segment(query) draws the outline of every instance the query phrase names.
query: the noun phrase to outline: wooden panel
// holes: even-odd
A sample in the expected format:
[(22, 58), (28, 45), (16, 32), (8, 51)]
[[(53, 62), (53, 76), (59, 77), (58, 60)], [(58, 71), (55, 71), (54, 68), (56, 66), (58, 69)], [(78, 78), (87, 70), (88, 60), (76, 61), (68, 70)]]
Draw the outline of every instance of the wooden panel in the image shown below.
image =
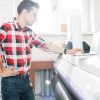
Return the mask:
[(53, 67), (53, 62), (55, 61), (35, 61), (31, 63), (31, 69), (34, 70), (41, 70), (52, 69)]

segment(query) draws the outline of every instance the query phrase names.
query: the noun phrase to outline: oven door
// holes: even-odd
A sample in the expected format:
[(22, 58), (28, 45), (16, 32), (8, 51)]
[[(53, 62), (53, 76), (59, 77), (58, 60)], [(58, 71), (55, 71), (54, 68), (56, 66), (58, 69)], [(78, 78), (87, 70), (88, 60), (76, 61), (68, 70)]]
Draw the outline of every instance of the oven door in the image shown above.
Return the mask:
[(64, 83), (63, 83), (58, 75), (55, 75), (52, 81), (52, 87), (56, 100), (76, 100), (74, 97), (70, 92), (65, 86)]

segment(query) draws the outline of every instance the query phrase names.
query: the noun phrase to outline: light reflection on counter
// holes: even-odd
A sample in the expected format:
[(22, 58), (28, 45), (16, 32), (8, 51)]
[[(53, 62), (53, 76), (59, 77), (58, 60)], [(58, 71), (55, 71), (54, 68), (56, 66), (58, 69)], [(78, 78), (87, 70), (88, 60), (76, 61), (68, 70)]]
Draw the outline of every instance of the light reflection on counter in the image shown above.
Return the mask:
[[(76, 88), (76, 91), (80, 91), (80, 89), (82, 93), (80, 94), (83, 95), (83, 93), (86, 97), (86, 99), (84, 100), (100, 100), (100, 68), (96, 68), (98, 67), (96, 65), (88, 64), (90, 63), (92, 58), (88, 56), (89, 57), (84, 58), (86, 57), (81, 58), (83, 57), (80, 58), (67, 55), (69, 56), (64, 55), (66, 56), (61, 57), (63, 58), (59, 60), (57, 64), (55, 62), (55, 69), (58, 73), (60, 75), (64, 77), (64, 81), (65, 80), (71, 84), (74, 89)], [(98, 62), (97, 65), (100, 61), (100, 59), (95, 60), (97, 59), (93, 60), (91, 61), (94, 62), (92, 61), (97, 62)], [(93, 59), (96, 57), (94, 55)]]

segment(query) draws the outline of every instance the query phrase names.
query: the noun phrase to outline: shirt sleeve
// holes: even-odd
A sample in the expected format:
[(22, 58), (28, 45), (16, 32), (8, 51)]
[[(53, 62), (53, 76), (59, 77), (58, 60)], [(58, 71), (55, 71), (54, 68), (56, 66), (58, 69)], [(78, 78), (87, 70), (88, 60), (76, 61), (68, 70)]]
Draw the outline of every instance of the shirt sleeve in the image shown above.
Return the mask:
[(34, 47), (39, 48), (45, 51), (48, 51), (48, 45), (46, 41), (42, 38), (38, 36), (35, 34), (32, 36), (32, 40), (31, 45), (36, 46)]
[(0, 44), (5, 40), (6, 36), (7, 32), (6, 34), (6, 29), (5, 25), (2, 25), (0, 28)]

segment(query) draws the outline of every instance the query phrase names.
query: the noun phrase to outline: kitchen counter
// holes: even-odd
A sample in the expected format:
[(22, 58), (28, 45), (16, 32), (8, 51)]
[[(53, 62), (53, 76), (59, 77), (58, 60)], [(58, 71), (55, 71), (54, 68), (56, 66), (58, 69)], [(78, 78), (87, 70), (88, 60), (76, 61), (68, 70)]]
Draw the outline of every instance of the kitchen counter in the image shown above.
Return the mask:
[(97, 56), (76, 56), (64, 55), (54, 63), (54, 68), (55, 72), (60, 78), (63, 82), (69, 89), (70, 91), (74, 91), (72, 93), (78, 97), (79, 97), (79, 100), (81, 99), (84, 100), (100, 100), (100, 58)]
[(90, 55), (86, 56), (82, 55), (84, 56), (80, 55), (82, 56), (72, 56), (68, 55), (64, 55), (62, 56), (63, 60), (64, 60), (78, 67), (83, 70), (95, 75), (95, 76), (100, 78), (100, 57), (95, 55), (91, 55), (89, 56)]
[(44, 52), (43, 50), (35, 48), (33, 48), (32, 53), (32, 61), (55, 61), (57, 59), (58, 55), (58, 54), (50, 52)]

